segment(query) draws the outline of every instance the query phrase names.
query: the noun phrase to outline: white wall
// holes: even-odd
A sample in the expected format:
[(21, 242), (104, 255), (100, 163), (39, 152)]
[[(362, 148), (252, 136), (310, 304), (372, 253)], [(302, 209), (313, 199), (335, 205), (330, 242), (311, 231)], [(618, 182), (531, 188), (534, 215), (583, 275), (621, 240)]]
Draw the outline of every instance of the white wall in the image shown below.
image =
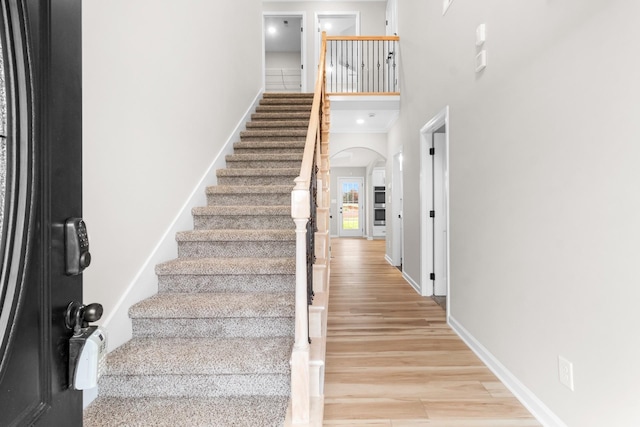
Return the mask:
[[(84, 274), (84, 301), (103, 303), (106, 319), (113, 315), (118, 302), (122, 298), (200, 180), (261, 88), (262, 40), (261, 1), (221, 2), (150, 0), (83, 1), (84, 171), (84, 213), (91, 241), (92, 265)], [(141, 283), (147, 295), (157, 288), (157, 283)], [(122, 330), (113, 331), (121, 340)]]
[(315, 84), (315, 78), (318, 61), (318, 54), (316, 50), (316, 38), (317, 32), (314, 21), (316, 13), (360, 11), (360, 35), (377, 36), (385, 34), (385, 22), (386, 2), (382, 1), (287, 1), (280, 2), (274, 1), (263, 1), (263, 8), (264, 12), (306, 12), (307, 24), (309, 28), (305, 29), (305, 37), (307, 84), (306, 92), (312, 92)]
[(292, 69), (299, 70), (300, 66), (301, 52), (265, 52), (265, 67), (268, 69), (274, 68), (281, 69)]
[[(419, 199), (407, 196), (419, 194), (419, 128), (448, 104), (450, 108), (451, 317), (459, 325), (531, 394), (548, 425), (627, 427), (640, 425), (640, 344), (638, 338), (640, 287), (640, 229), (639, 212), (640, 152), (640, 56), (638, 52), (640, 3), (629, 1), (574, 0), (537, 2), (486, 0), (456, 0), (443, 18), (440, 1), (404, 0), (399, 2), (399, 35), (401, 39), (401, 116), (390, 136), (389, 159), (402, 144), (405, 162), (405, 271), (419, 279)], [(487, 22), (488, 67), (481, 74), (474, 73), (475, 28)], [(559, 383), (557, 361), (559, 354), (574, 363), (575, 392)]]

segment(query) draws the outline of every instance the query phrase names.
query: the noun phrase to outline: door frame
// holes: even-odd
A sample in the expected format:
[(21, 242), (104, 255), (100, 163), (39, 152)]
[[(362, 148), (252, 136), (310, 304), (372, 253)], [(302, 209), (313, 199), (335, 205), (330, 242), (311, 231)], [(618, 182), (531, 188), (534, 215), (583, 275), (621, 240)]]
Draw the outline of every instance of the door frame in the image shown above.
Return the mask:
[(397, 18), (398, 14), (397, 9), (397, 0), (388, 0), (385, 14), (386, 22), (386, 35), (389, 36), (398, 35), (398, 25)]
[(450, 146), (449, 139), (450, 128), (449, 121), (449, 106), (446, 106), (422, 127), (420, 131), (421, 197), (421, 277), (421, 296), (433, 296), (433, 283), (430, 279), (430, 274), (433, 270), (433, 241), (434, 237), (429, 215), (431, 201), (433, 200), (433, 193), (432, 180), (433, 168), (429, 152), (433, 135), (436, 131), (444, 125), (446, 130), (444, 140), (446, 156), (442, 169), (445, 189), (444, 194), (446, 210), (446, 226), (448, 231), (443, 256), (446, 256), (446, 264), (447, 278), (446, 282), (447, 296), (447, 317), (449, 312), (450, 296), (450, 218), (449, 195), (449, 179), (448, 175)]
[(322, 31), (319, 27), (319, 21), (321, 17), (326, 16), (354, 16), (356, 23), (356, 36), (360, 35), (360, 31), (361, 26), (360, 19), (360, 11), (339, 11), (335, 12), (329, 11), (325, 11), (321, 12), (314, 12), (314, 26), (313, 31), (315, 32), (314, 43), (314, 50), (315, 54), (314, 59), (315, 63), (314, 72), (314, 81), (317, 80), (318, 66), (318, 62), (320, 55), (321, 37)]
[(391, 224), (392, 228), (391, 251), (391, 255), (392, 265), (404, 267), (402, 262), (404, 258), (404, 229), (403, 206), (403, 180), (402, 173), (403, 153), (402, 148), (393, 156), (392, 173), (392, 181), (390, 190), (391, 196)]
[[(2, 281), (9, 277), (17, 288), (17, 301), (8, 320), (9, 336), (0, 368), (0, 406), (8, 410), (0, 412), (0, 424), (8, 425), (82, 425), (82, 391), (69, 387), (69, 339), (73, 333), (65, 324), (64, 315), (70, 301), (82, 301), (82, 275), (65, 275), (65, 220), (82, 216), (82, 91), (81, 0), (1, 0), (3, 15), (2, 37), (8, 47), (4, 50), (7, 103), (8, 145), (12, 145), (17, 160), (7, 166), (19, 165), (19, 169), (10, 171), (7, 176), (19, 174), (19, 187), (12, 187), (5, 197), (14, 197), (7, 207), (4, 227), (10, 226), (14, 248), (6, 248), (3, 261)], [(22, 269), (21, 278), (5, 269)], [(4, 264), (7, 256), (12, 257), (11, 266)], [(20, 252), (19, 264), (15, 255), (18, 248)]]
[(262, 83), (263, 91), (266, 91), (266, 37), (265, 18), (270, 17), (281, 17), (285, 18), (290, 17), (297, 18), (301, 18), (301, 24), (302, 26), (300, 60), (301, 64), (301, 85), (300, 92), (307, 92), (307, 71), (306, 54), (307, 28), (306, 12), (302, 11), (286, 11), (282, 12), (278, 11), (263, 11), (262, 22)]
[[(366, 195), (364, 185), (364, 177), (338, 177), (338, 203), (337, 207), (338, 211), (338, 225), (337, 229), (338, 233), (338, 237), (364, 237), (365, 213), (363, 207), (365, 204)], [(343, 201), (342, 194), (342, 181), (357, 181), (360, 185), (360, 189), (358, 198), (359, 212), (359, 226), (360, 224), (359, 234), (344, 234), (342, 226), (343, 213), (342, 212), (342, 205)]]

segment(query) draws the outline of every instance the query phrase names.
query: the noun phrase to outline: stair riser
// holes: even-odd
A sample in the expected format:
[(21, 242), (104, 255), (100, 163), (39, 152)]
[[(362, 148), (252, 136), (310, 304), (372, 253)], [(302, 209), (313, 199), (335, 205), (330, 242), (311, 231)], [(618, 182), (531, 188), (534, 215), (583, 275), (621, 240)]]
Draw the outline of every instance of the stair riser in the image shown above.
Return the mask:
[(265, 396), (287, 396), (290, 392), (290, 374), (247, 374), (243, 375), (181, 375), (155, 376), (151, 375), (139, 376), (135, 375), (127, 376), (118, 376), (102, 375), (99, 392), (100, 396), (121, 397), (205, 397), (228, 396), (248, 396), (252, 395)]
[(259, 185), (293, 185), (297, 175), (285, 175), (281, 176), (218, 176), (218, 184), (223, 185), (241, 186), (246, 185), (252, 186)]
[(213, 229), (294, 229), (295, 225), (290, 215), (270, 216), (260, 215), (250, 216), (213, 215), (209, 216), (194, 216), (194, 230)]
[(292, 112), (297, 113), (304, 113), (310, 116), (311, 110), (311, 105), (275, 105), (264, 105), (256, 107), (256, 113), (288, 113)]
[(304, 111), (302, 112), (278, 112), (256, 113), (252, 114), (251, 118), (253, 121), (270, 120), (278, 121), (285, 120), (308, 120), (310, 115), (310, 114)]
[(245, 125), (248, 130), (257, 130), (261, 129), (272, 130), (294, 130), (307, 129), (309, 125), (308, 121), (297, 121), (275, 120), (259, 120), (257, 121), (249, 122)]
[(267, 98), (260, 100), (259, 104), (262, 105), (306, 105), (310, 107), (312, 104), (313, 99), (305, 98), (297, 98), (299, 99), (291, 98), (282, 99), (276, 98)]
[(275, 337), (289, 337), (294, 335), (294, 318), (221, 318), (177, 319), (154, 319), (141, 318), (132, 320), (133, 328), (133, 337), (140, 338), (201, 338), (214, 337), (223, 338), (250, 337), (254, 338)]
[[(288, 204), (291, 204), (291, 192), (286, 193), (277, 193), (255, 194), (207, 194), (207, 202), (208, 206), (273, 206)], [(293, 189), (292, 183), (290, 181), (291, 187)]]
[(241, 131), (240, 134), (241, 141), (262, 140), (292, 141), (305, 141), (307, 134), (307, 130), (305, 129), (292, 130), (286, 129), (280, 130), (251, 130)]
[(315, 93), (309, 92), (265, 92), (262, 97), (266, 99), (273, 98), (296, 98), (313, 99)]
[(186, 293), (231, 292), (235, 293), (240, 292), (245, 293), (276, 292), (293, 292), (295, 289), (295, 274), (255, 274), (217, 275), (200, 275), (188, 274), (184, 275), (172, 274), (158, 276), (159, 288), (159, 293)]
[(234, 152), (237, 154), (303, 154), (305, 148), (300, 148), (234, 148)]
[(211, 242), (201, 242), (178, 242), (178, 256), (185, 258), (195, 258), (218, 257), (234, 258), (239, 257), (252, 257), (256, 258), (265, 257), (291, 257), (295, 256), (295, 241), (233, 241)]
[(235, 169), (237, 168), (244, 169), (285, 168), (301, 168), (301, 160), (243, 160), (239, 161), (233, 160), (227, 160), (226, 163), (228, 169)]

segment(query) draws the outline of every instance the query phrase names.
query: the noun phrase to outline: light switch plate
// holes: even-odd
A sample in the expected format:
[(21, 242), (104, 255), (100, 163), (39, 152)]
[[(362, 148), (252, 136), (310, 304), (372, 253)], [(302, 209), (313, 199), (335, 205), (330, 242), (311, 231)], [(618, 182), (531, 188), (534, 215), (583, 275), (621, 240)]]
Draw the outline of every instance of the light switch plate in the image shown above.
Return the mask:
[(477, 55), (475, 59), (476, 65), (476, 70), (475, 68), (476, 73), (477, 73), (481, 71), (485, 68), (486, 68), (487, 63), (487, 59), (486, 50), (481, 50)]
[(453, 1), (454, 0), (443, 0), (443, 15), (445, 15), (448, 9)]
[(483, 23), (478, 26), (476, 30), (476, 46), (480, 46), (483, 45), (486, 40), (486, 24)]

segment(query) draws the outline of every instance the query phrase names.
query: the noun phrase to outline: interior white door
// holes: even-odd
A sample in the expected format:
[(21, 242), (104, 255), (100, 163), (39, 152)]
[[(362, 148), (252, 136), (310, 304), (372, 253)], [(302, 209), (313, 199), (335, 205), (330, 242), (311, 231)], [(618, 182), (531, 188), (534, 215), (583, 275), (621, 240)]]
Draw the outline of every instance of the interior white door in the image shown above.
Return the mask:
[(339, 236), (344, 237), (362, 237), (364, 232), (363, 209), (363, 178), (339, 178), (338, 183), (339, 187), (338, 189), (339, 201), (338, 206)]
[(392, 175), (391, 198), (391, 220), (386, 224), (392, 224), (392, 259), (395, 266), (401, 267), (403, 262), (403, 193), (402, 170), (402, 151), (394, 156)]
[(448, 262), (447, 233), (447, 220), (448, 214), (447, 209), (446, 172), (446, 130), (444, 127), (437, 130), (433, 135), (433, 146), (434, 150), (433, 161), (433, 211), (435, 211), (435, 215), (433, 219), (433, 262), (435, 278), (433, 291), (435, 296), (443, 296), (447, 295), (448, 271), (447, 266)]
[(397, 0), (387, 0), (386, 15), (386, 35), (389, 36), (398, 35), (397, 16)]

